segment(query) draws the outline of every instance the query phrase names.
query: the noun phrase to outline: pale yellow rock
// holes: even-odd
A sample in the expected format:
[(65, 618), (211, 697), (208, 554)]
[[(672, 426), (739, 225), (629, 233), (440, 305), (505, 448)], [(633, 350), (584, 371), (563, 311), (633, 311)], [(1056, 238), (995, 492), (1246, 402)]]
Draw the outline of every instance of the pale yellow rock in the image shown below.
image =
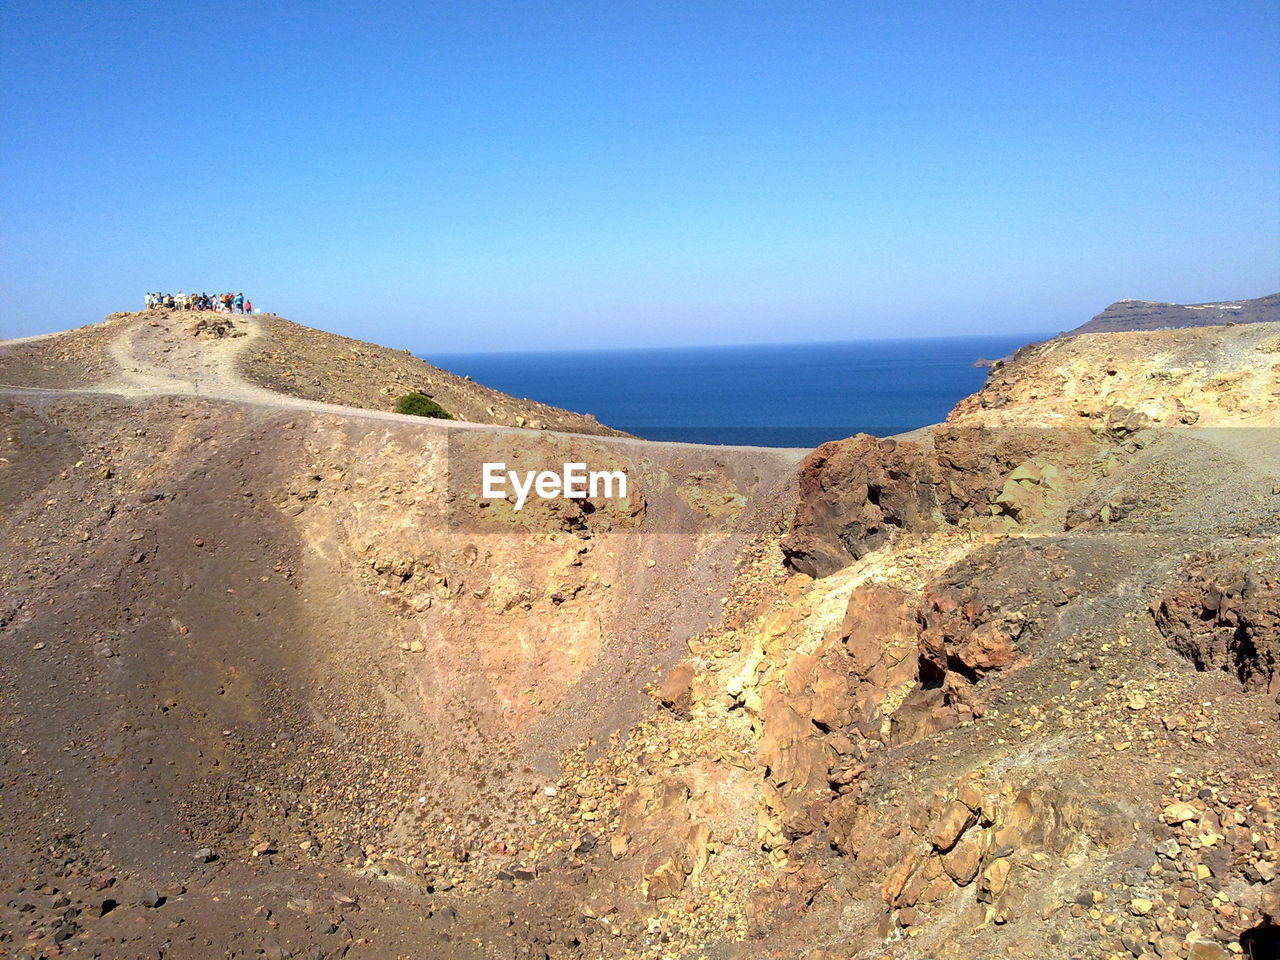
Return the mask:
[(1196, 821), (1200, 819), (1201, 812), (1188, 803), (1176, 802), (1165, 807), (1162, 813), (1163, 818), (1168, 824), (1175, 825), (1189, 821)]
[(983, 873), (982, 885), (993, 897), (997, 897), (1005, 890), (1010, 871), (1010, 865), (1007, 859), (1001, 858), (991, 863)]
[(1144, 916), (1150, 913), (1154, 906), (1153, 902), (1144, 898), (1138, 897), (1131, 900), (1129, 904), (1130, 912), (1138, 916)]
[(1015, 468), (1007, 479), (1014, 482), (1025, 482), (1038, 483), (1042, 475), (1039, 467), (1035, 463), (1028, 461)]

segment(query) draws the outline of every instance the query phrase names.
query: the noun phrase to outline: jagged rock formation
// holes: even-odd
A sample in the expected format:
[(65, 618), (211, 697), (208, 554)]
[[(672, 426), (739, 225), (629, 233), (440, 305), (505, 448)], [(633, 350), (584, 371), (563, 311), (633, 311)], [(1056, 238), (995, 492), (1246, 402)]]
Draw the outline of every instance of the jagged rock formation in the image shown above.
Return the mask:
[(1122, 300), (1112, 304), (1084, 324), (1068, 332), (1065, 337), (1083, 334), (1159, 330), (1241, 323), (1280, 322), (1280, 293), (1258, 298), (1185, 305), (1173, 303), (1138, 300)]
[[(821, 447), (800, 463), (788, 452), (643, 443), (625, 438), (445, 425), (267, 391), (271, 376), (299, 391), (350, 343), (284, 327), (304, 363), (263, 328), (187, 328), (200, 318), (124, 316), (61, 337), (0, 347), (0, 642), (0, 947), (33, 956), (591, 958), (652, 957), (962, 960), (999, 956), (1152, 960), (1274, 956), (1280, 925), (1280, 716), (1276, 646), (1280, 467), (1280, 330), (1273, 324), (1075, 337), (1022, 350), (940, 426), (889, 442), (863, 436)], [(521, 457), (624, 464), (637, 482), (626, 501), (536, 504), (521, 513), (473, 499), (463, 477), (493, 449)], [(354, 375), (322, 396), (385, 408)], [(379, 351), (357, 345), (375, 383), (393, 368)]]
[(1199, 670), (1221, 669), (1236, 677), (1245, 688), (1280, 695), (1280, 562), (1271, 551), (1242, 556), (1230, 553), (1199, 557), (1185, 569), (1182, 581), (1171, 585), (1152, 610), (1157, 625), (1173, 649), (1194, 663)]
[(1085, 428), (1053, 431), (957, 423), (932, 430), (924, 441), (864, 436), (824, 444), (809, 455), (801, 466), (799, 494), (792, 527), (780, 545), (791, 568), (814, 577), (829, 575), (885, 543), (896, 530), (924, 534), (1000, 517), (1023, 523), (1039, 513), (1050, 491), (1062, 492), (1069, 480), (1069, 465), (1094, 438)]
[(850, 440), (824, 444), (807, 457), (801, 471), (801, 486), (792, 533), (782, 546), (792, 567), (813, 577), (828, 574), (886, 542), (893, 529), (931, 530), (941, 518), (943, 508), (937, 459), (926, 447), (909, 441), (860, 435)]

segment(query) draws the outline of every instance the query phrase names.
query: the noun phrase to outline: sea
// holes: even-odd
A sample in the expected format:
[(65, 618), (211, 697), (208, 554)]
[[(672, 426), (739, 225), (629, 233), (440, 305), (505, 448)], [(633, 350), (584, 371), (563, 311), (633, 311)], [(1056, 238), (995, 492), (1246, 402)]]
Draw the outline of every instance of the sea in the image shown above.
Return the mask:
[(421, 355), (429, 362), (509, 394), (596, 416), (602, 423), (647, 439), (715, 444), (807, 448), (862, 432), (885, 437), (941, 421), (958, 401), (982, 387), (988, 370), (975, 362), (1000, 358), (1043, 336), (1023, 334), (768, 345)]

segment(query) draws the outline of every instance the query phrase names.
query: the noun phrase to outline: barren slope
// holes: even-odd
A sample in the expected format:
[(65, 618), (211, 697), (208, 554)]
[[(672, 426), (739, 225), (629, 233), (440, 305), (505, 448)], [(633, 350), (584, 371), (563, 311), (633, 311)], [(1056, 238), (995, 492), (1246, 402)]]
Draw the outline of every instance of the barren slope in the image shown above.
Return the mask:
[[(529, 858), (525, 843), (565, 746), (602, 741), (645, 709), (644, 683), (675, 660), (688, 636), (715, 615), (738, 549), (774, 527), (797, 456), (784, 450), (725, 450), (530, 431), (502, 432), (306, 401), (243, 382), (234, 362), (247, 337), (192, 337), (192, 316), (115, 318), (99, 388), (8, 387), (2, 405), (0, 619), (5, 757), (2, 929), (12, 940), (118, 956), (162, 950), (181, 957), (251, 955), (280, 943), (340, 953), (374, 929), (367, 956), (411, 956), (432, 943), (456, 956), (509, 955), (538, 936), (510, 939), (510, 909), (560, 935), (584, 924), (570, 899), (552, 916), (500, 878)], [(471, 514), (471, 479), (448, 483), (448, 462), (488, 450), (497, 454), (628, 466), (637, 490), (626, 503), (593, 511), (537, 505), (490, 528)], [(87, 343), (80, 331), (44, 341), (42, 357), (70, 365)]]
[(427, 394), (456, 416), (467, 421), (595, 434), (623, 435), (598, 423), (593, 416), (567, 411), (534, 401), (511, 397), (424, 362), (409, 353), (304, 327), (276, 316), (254, 317), (265, 333), (239, 359), (239, 369), (249, 381), (268, 388), (307, 399), (371, 409), (389, 410), (397, 398), (413, 390)]
[[(895, 440), (853, 437), (807, 455), (434, 423), (276, 394), (239, 377), (242, 338), (192, 338), (183, 318), (152, 317), (106, 341), (105, 389), (6, 388), (0, 403), (0, 723), (0, 929), (4, 948), (107, 957), (468, 957), (1149, 958), (1275, 957), (1280, 917), (1280, 637), (1280, 442), (1276, 437), (1276, 325), (1081, 337), (1020, 352), (942, 426)], [(637, 484), (628, 500), (541, 504), (520, 515), (472, 499), (474, 463), (490, 456), (625, 466)], [(50, 339), (40, 356), (75, 359), (74, 340)]]
[(434, 367), (408, 353), (300, 326), (280, 317), (155, 310), (110, 315), (105, 322), (54, 335), (0, 343), (0, 383), (24, 387), (126, 389), (245, 396), (267, 394), (378, 411), (392, 411), (398, 398), (412, 391), (425, 392), (461, 421), (601, 435), (625, 436), (585, 415), (510, 396)]

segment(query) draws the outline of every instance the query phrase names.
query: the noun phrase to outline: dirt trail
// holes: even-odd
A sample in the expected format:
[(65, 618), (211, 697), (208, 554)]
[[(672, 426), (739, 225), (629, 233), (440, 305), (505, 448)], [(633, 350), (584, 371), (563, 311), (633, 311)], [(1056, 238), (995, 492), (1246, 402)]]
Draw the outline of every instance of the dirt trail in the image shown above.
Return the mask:
[[(509, 912), (545, 916), (500, 874), (525, 862), (516, 839), (545, 818), (538, 808), (566, 750), (607, 741), (655, 709), (644, 688), (688, 653), (688, 638), (719, 620), (738, 557), (777, 528), (802, 451), (673, 443), (419, 418), (298, 398), (249, 383), (238, 366), (251, 348), (288, 354), (261, 320), (236, 316), (228, 336), (195, 326), (214, 314), (143, 314), (44, 338), (39, 351), (0, 341), (17, 385), (0, 385), (0, 637), (9, 653), (0, 669), (0, 722), (15, 746), (0, 750), (0, 810), (0, 885), (0, 953), (7, 925), (42, 944), (67, 933), (103, 944), (106, 957), (152, 948), (192, 957), (275, 955), (275, 942), (337, 951), (361, 936), (377, 941), (356, 956), (505, 956)], [(600, 510), (573, 517), (547, 510), (538, 529), (487, 534), (451, 520), (450, 451), (458, 430), (471, 439), (544, 447), (558, 458), (627, 460), (651, 482), (639, 519)], [(581, 923), (566, 897), (555, 920), (535, 919), (555, 931)], [(164, 943), (177, 916), (205, 942)], [(464, 921), (492, 940), (482, 948), (454, 940)], [(83, 916), (68, 923), (53, 912), (65, 891)], [(384, 883), (383, 853), (392, 851), (405, 882)], [(30, 910), (17, 898), (47, 885), (58, 889)], [(88, 878), (110, 875), (112, 909)], [(282, 862), (252, 853), (263, 841), (280, 845)], [(47, 852), (64, 835), (70, 848), (57, 862)], [(164, 908), (145, 905), (152, 887), (170, 901)], [(693, 532), (667, 525), (668, 516), (694, 520)], [(436, 882), (438, 920), (423, 901)]]
[(179, 332), (173, 325), (154, 322), (136, 321), (124, 327), (109, 344), (108, 352), (120, 375), (110, 388), (124, 393), (188, 393), (249, 402), (269, 402), (279, 399), (269, 392), (246, 384), (235, 369), (235, 360), (246, 346), (261, 335), (261, 326), (250, 316), (234, 318), (238, 336), (196, 338), (186, 331)]
[[(252, 315), (232, 315), (236, 335), (195, 337), (188, 327), (201, 317), (227, 318), (222, 314), (172, 313), (161, 319), (142, 314), (122, 322), (105, 351), (114, 369), (112, 374), (95, 387), (58, 389), (25, 387), (0, 383), (0, 391), (44, 399), (62, 393), (109, 393), (127, 397), (186, 396), (229, 401), (276, 409), (412, 424), (426, 431), (471, 430), (498, 430), (529, 435), (552, 434), (556, 431), (503, 427), (460, 420), (446, 422), (357, 407), (312, 401), (260, 387), (243, 378), (237, 362), (266, 331), (261, 321)], [(726, 445), (713, 448), (723, 452), (743, 451), (755, 462), (771, 462), (788, 472), (808, 453), (807, 449)], [(629, 450), (650, 452), (712, 449), (703, 444), (668, 441), (651, 441), (627, 437), (594, 436), (595, 441), (614, 444)], [(78, 332), (73, 330), (0, 341), (0, 357), (7, 348), (31, 342), (55, 340)]]

